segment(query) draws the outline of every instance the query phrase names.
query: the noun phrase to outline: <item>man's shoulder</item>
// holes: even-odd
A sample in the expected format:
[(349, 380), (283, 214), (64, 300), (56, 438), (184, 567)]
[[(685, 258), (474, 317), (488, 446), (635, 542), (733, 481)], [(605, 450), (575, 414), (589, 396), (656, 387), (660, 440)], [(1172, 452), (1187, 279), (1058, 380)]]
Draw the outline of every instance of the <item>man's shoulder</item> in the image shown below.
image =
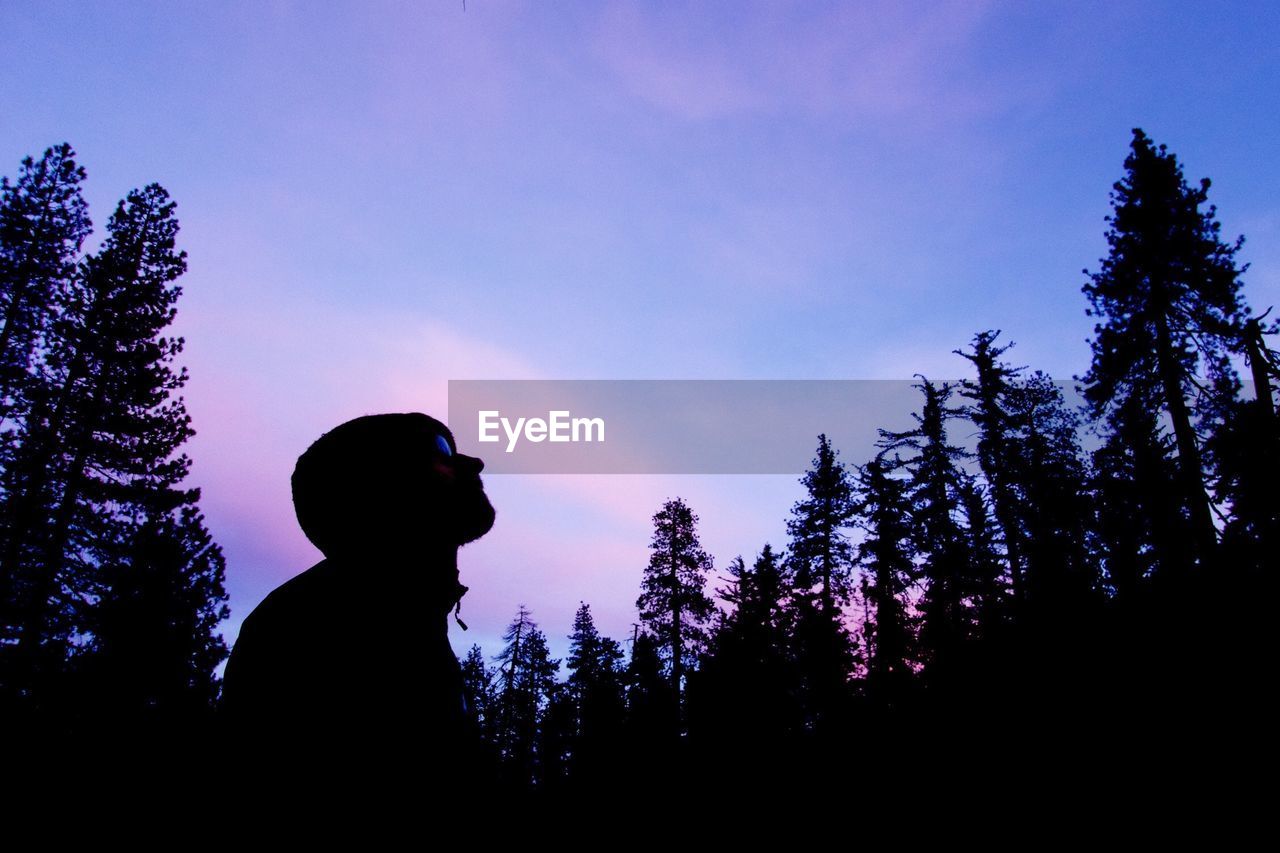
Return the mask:
[(245, 626), (250, 628), (269, 623), (300, 621), (315, 617), (325, 610), (340, 595), (333, 565), (329, 560), (323, 560), (283, 583), (268, 594), (262, 601), (245, 619)]
[(265, 714), (275, 719), (284, 719), (314, 697), (307, 691), (322, 682), (323, 658), (316, 655), (317, 639), (325, 628), (325, 619), (332, 620), (336, 606), (332, 568), (323, 561), (283, 583), (267, 595), (244, 619), (227, 664), (223, 685), (223, 709), (232, 718), (246, 718)]

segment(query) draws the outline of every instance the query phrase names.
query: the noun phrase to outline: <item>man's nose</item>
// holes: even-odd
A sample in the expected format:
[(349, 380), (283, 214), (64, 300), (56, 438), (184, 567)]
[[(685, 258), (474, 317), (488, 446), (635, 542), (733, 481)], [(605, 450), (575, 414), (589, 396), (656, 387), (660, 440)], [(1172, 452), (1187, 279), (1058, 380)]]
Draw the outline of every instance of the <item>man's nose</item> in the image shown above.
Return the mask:
[(455, 467), (459, 469), (464, 473), (477, 475), (484, 469), (484, 462), (480, 458), (458, 453), (455, 457)]

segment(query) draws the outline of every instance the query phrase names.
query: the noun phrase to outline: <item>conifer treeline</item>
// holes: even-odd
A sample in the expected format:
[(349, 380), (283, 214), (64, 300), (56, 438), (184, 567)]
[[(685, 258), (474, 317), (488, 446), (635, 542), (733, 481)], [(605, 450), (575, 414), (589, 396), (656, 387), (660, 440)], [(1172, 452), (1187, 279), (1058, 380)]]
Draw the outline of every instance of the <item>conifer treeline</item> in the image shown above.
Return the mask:
[[(1175, 735), (1180, 761), (1190, 746), (1254, 737), (1268, 716), (1269, 617), (1279, 536), (1280, 435), (1273, 399), (1280, 361), (1265, 340), (1279, 329), (1249, 311), (1235, 257), (1242, 241), (1223, 243), (1205, 182), (1189, 186), (1175, 157), (1136, 129), (1123, 177), (1113, 188), (1107, 256), (1083, 288), (1096, 324), (1091, 367), (1079, 381), (1087, 406), (1076, 412), (1050, 376), (1010, 364), (997, 330), (980, 331), (958, 355), (972, 366), (972, 378), (951, 384), (918, 377), (921, 403), (914, 430), (881, 433), (876, 457), (849, 469), (824, 434), (789, 520), (786, 551), (765, 544), (753, 560), (731, 559), (716, 609), (704, 591), (713, 566), (697, 540), (697, 515), (679, 498), (658, 511), (627, 664), (619, 644), (598, 634), (585, 603), (575, 618), (563, 683), (542, 634), (522, 607), (493, 671), (474, 646), (466, 663), (475, 716), (513, 784), (586, 785), (715, 769), (727, 775), (824, 767), (848, 774), (848, 760), (899, 762), (963, 752), (956, 769), (1048, 746), (1116, 751)], [(960, 425), (978, 438), (972, 452), (950, 443)], [(1250, 368), (1256, 394), (1243, 395), (1235, 364)], [(1086, 428), (1101, 440), (1096, 451), (1081, 450)]]
[[(1188, 185), (1174, 156), (1136, 130), (1108, 222), (1109, 253), (1083, 287), (1096, 324), (1082, 412), (1071, 409), (1051, 377), (1010, 364), (997, 331), (980, 331), (959, 353), (973, 377), (955, 384), (919, 377), (914, 429), (882, 433), (875, 457), (848, 468), (824, 434), (787, 525), (788, 544), (729, 561), (721, 588), (708, 590), (713, 561), (699, 544), (696, 513), (678, 497), (659, 508), (637, 606), (639, 622), (626, 644), (600, 635), (586, 603), (576, 612), (566, 661), (551, 659), (545, 635), (522, 606), (492, 664), (474, 647), (463, 663), (470, 711), (505, 778), (515, 785), (605, 784), (647, 777), (679, 783), (696, 768), (732, 774), (773, 769), (847, 768), (850, 757), (899, 761), (960, 749), (966, 759), (1057, 742), (1114, 746), (1179, 728), (1181, 739), (1259, 732), (1270, 711), (1268, 672), (1275, 555), (1280, 544), (1280, 428), (1273, 400), (1280, 359), (1267, 343), (1280, 324), (1252, 313), (1243, 298), (1237, 242), (1223, 242), (1205, 182)], [(44, 721), (74, 732), (99, 721), (191, 720), (209, 709), (217, 692), (215, 669), (227, 652), (215, 626), (226, 616), (223, 555), (204, 526), (181, 447), (193, 432), (182, 399), (181, 339), (168, 336), (184, 266), (172, 201), (159, 185), (133, 191), (115, 209), (96, 252), (82, 251), (91, 229), (73, 150), (62, 144), (0, 183), (0, 707), (6, 720)], [(978, 436), (972, 453), (951, 442), (959, 425)], [(1243, 395), (1237, 365), (1248, 368), (1256, 394)], [(1098, 450), (1082, 451), (1083, 430), (1097, 433)]]
[(216, 625), (227, 616), (223, 557), (197, 510), (198, 490), (183, 486), (191, 461), (180, 449), (193, 432), (180, 392), (188, 376), (176, 363), (184, 340), (165, 334), (174, 317), (187, 256), (176, 248), (175, 204), (156, 183), (131, 192), (114, 210), (96, 252), (82, 252), (92, 228), (81, 188), (86, 175), (65, 143), (23, 162), (16, 180), (0, 182), (0, 510), (0, 712), (6, 720), (27, 720), (26, 733), (46, 725), (51, 733), (84, 732), (89, 725), (128, 723), (139, 727), (204, 718), (217, 696), (216, 667), (227, 654)]

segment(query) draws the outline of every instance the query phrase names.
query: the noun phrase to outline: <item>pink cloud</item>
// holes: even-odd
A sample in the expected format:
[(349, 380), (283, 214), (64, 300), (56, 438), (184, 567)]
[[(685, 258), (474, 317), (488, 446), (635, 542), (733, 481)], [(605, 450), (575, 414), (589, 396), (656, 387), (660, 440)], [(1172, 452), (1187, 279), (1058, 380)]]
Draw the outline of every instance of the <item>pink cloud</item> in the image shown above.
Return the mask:
[[(258, 296), (233, 312), (203, 311), (185, 324), (193, 379), (186, 394), (199, 434), (188, 449), (196, 461), (192, 480), (203, 487), (202, 503), (215, 536), (226, 544), (235, 618), (228, 631), (272, 588), (320, 558), (296, 527), (288, 485), (294, 459), (319, 433), (347, 419), (370, 412), (414, 410), (443, 413), (450, 378), (539, 378), (543, 371), (516, 352), (443, 323), (417, 317)], [(769, 536), (782, 545), (782, 521), (796, 495), (795, 478), (618, 476), (489, 476), (485, 481), (500, 515), (492, 534), (464, 549), (460, 561), (469, 593), (463, 615), (473, 630), (454, 640), (459, 650), (480, 640), (488, 652), (519, 603), (531, 606), (553, 639), (567, 633), (579, 600), (591, 603), (602, 628), (617, 638), (629, 636), (642, 572), (647, 563), (652, 516), (668, 497), (683, 496), (701, 516), (704, 544), (717, 563), (716, 587), (724, 566), (735, 554), (753, 555)]]
[(469, 336), (444, 324), (404, 315), (341, 309), (321, 303), (259, 298), (233, 312), (204, 311), (184, 317), (182, 330), (189, 342), (185, 360), (193, 376), (184, 394), (198, 434), (187, 448), (194, 461), (192, 482), (202, 488), (202, 505), (216, 538), (226, 543), (231, 587), (242, 595), (235, 603), (239, 618), (275, 585), (311, 565), (320, 555), (300, 533), (293, 514), (289, 483), (295, 459), (316, 437), (337, 424), (363, 414), (387, 411), (424, 411), (444, 417), (448, 378), (497, 376), (518, 378), (532, 376), (532, 368), (502, 347)]

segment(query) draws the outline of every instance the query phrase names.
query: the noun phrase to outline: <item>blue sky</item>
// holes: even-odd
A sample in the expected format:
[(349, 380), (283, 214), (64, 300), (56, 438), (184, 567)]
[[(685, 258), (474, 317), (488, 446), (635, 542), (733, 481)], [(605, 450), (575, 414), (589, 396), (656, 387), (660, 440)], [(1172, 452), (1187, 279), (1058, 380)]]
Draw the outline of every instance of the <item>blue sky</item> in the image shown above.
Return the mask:
[[(0, 165), (12, 176), (21, 157), (66, 139), (89, 171), (88, 195), (98, 224), (130, 187), (158, 180), (176, 197), (190, 264), (178, 320), (192, 377), (186, 396), (199, 435), (189, 445), (210, 526), (226, 550), (234, 616), (227, 633), (275, 585), (318, 559), (292, 521), (287, 478), (297, 454), (324, 429), (364, 412), (417, 409), (442, 415), (448, 378), (894, 378), (962, 373), (963, 362), (948, 354), (982, 328), (1003, 328), (1018, 361), (1065, 378), (1087, 368), (1089, 324), (1079, 286), (1103, 253), (1109, 187), (1119, 176), (1133, 126), (1176, 151), (1191, 180), (1209, 176), (1225, 235), (1245, 234), (1246, 296), (1258, 310), (1280, 300), (1280, 173), (1273, 160), (1280, 132), (1280, 6), (1273, 3), (502, 3), (477, 0), (437, 3), (10, 3), (0, 7)], [(653, 514), (666, 496), (684, 495), (701, 515), (705, 543), (720, 565), (783, 538), (783, 520), (799, 489), (789, 477), (503, 477), (486, 481), (501, 515), (493, 534), (462, 552), (469, 634), (452, 634), (456, 651), (477, 640), (488, 650), (520, 602), (530, 605), (559, 653), (579, 598), (591, 602), (606, 632), (628, 637)]]

